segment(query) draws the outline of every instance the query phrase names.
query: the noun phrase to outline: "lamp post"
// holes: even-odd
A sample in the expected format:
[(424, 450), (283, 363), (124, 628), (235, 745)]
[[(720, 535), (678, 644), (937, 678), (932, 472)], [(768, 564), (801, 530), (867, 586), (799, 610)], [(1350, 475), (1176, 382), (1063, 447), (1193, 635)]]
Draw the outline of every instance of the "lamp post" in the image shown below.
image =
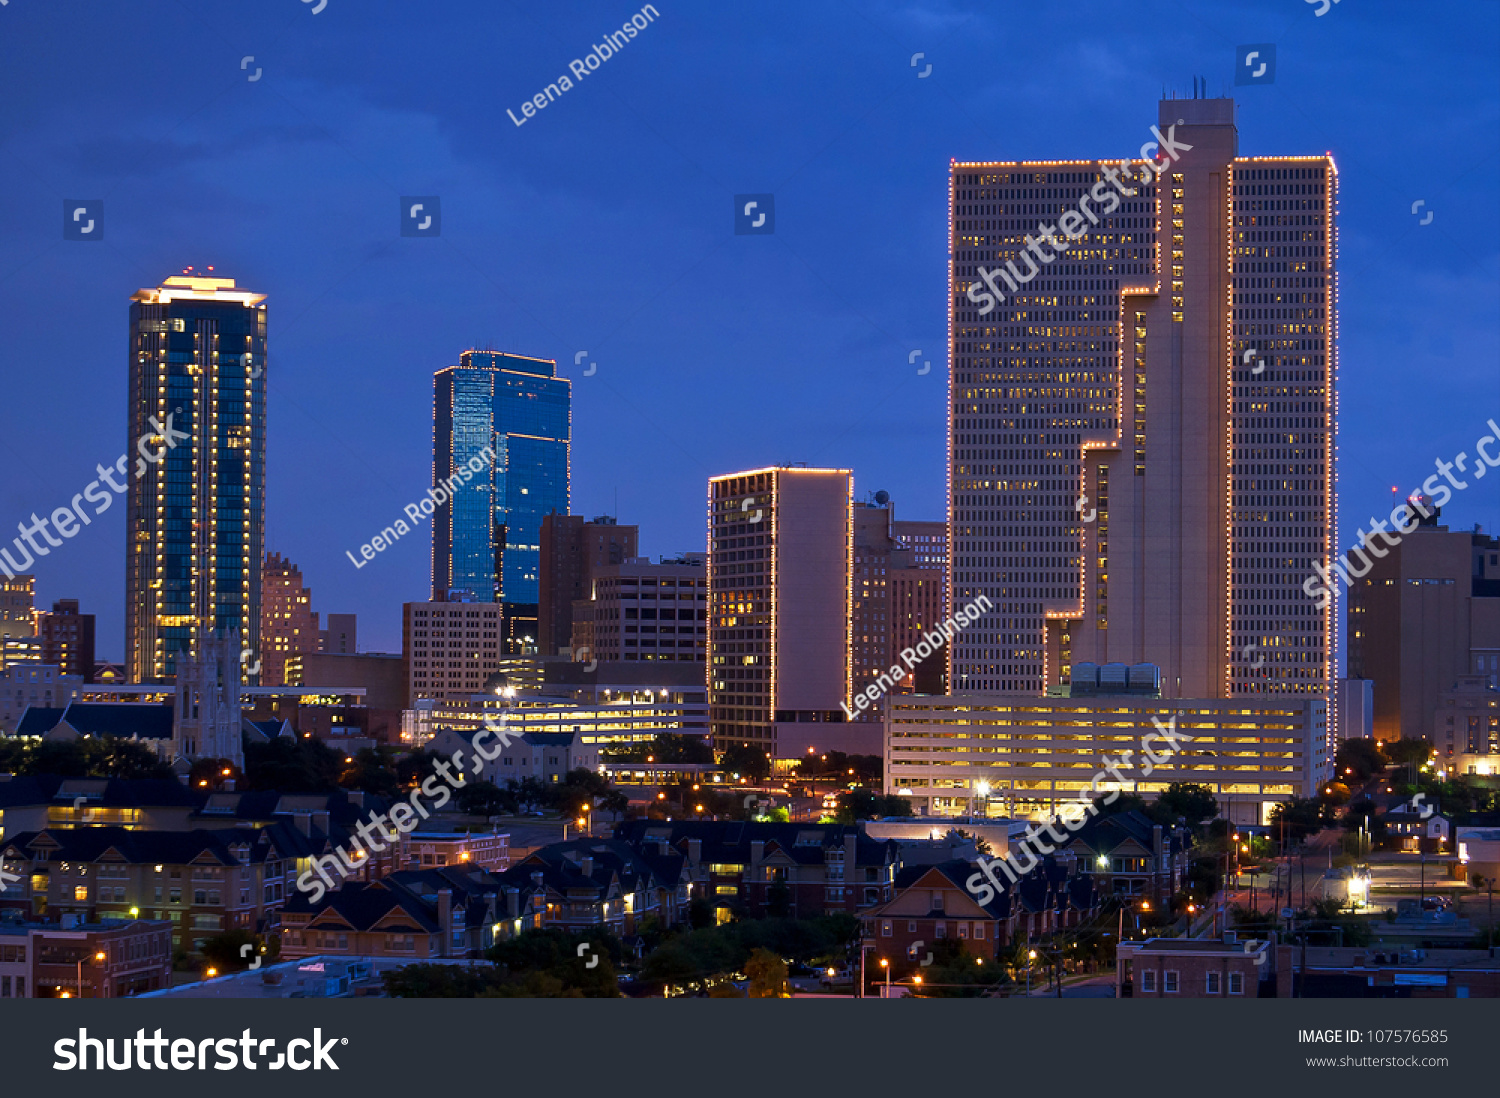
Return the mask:
[(1028, 949), (1028, 958), (1026, 971), (1027, 975), (1027, 990), (1026, 992), (1028, 999), (1031, 995), (1031, 978), (1032, 966), (1037, 956), (1036, 949)]
[(885, 971), (885, 987), (884, 998), (889, 999), (890, 995), (890, 965), (889, 960), (885, 958), (880, 958), (880, 965)]
[[(77, 961), (76, 970), (76, 977), (77, 997), (83, 999), (82, 968), (85, 958), (81, 954)], [(106, 955), (102, 950), (94, 954), (93, 960), (97, 962), (102, 962), (106, 959)]]

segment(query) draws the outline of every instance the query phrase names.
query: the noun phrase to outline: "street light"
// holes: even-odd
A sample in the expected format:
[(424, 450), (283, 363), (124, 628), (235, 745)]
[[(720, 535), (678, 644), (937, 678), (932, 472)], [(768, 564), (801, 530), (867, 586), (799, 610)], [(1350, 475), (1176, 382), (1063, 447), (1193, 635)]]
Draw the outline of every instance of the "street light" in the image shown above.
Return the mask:
[(889, 961), (885, 958), (880, 958), (880, 965), (885, 971), (885, 998), (890, 998), (890, 968)]
[[(85, 958), (81, 956), (77, 959), (76, 973), (77, 997), (81, 999), (85, 996), (83, 994), (82, 975), (82, 968)], [(106, 954), (102, 951), (94, 953), (93, 960), (96, 962), (103, 962), (106, 958)]]
[(1028, 950), (1028, 961), (1026, 971), (1027, 979), (1026, 992), (1028, 998), (1031, 994), (1031, 976), (1032, 966), (1037, 956), (1035, 948)]

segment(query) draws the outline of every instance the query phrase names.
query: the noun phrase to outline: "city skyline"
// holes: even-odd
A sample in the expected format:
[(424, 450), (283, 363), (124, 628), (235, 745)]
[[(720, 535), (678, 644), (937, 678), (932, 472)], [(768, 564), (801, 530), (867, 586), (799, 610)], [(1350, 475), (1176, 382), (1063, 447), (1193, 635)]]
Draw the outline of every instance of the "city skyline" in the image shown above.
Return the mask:
[[(1213, 94), (1229, 89), (1236, 42), (1264, 40), (1273, 4), (1185, 22), (1170, 43), (1129, 27), (1118, 38), (1070, 47), (1068, 79), (1050, 75), (1020, 88), (975, 66), (1002, 27), (990, 13), (877, 14), (851, 25), (851, 54), (833, 60), (836, 91), (811, 94), (812, 65), (783, 93), (734, 106), (736, 142), (691, 128), (692, 114), (670, 115), (660, 136), (635, 127), (623, 102), (669, 93), (643, 56), (716, 29), (721, 16), (666, 11), (630, 49), (521, 128), (499, 128), (526, 165), (497, 164), (473, 143), (484, 120), (465, 98), (394, 114), (358, 69), (318, 36), (339, 33), (377, 49), (391, 31), (321, 18), (298, 24), (273, 58), (258, 40), (226, 60), (196, 57), (201, 28), (167, 22), (191, 73), (111, 67), (107, 51), (141, 31), (107, 12), (71, 48), (142, 103), (172, 103), (161, 81), (195, 77), (220, 95), (203, 119), (160, 105), (141, 115), (183, 181), (104, 136), (116, 118), (81, 116), (76, 160), (45, 139), (55, 113), (13, 129), (35, 171), (8, 183), (1, 218), (14, 245), (6, 360), (55, 362), (58, 368), (8, 376), (14, 398), (0, 416), (0, 450), (17, 473), (0, 488), (0, 512), (15, 522), (65, 502), (112, 454), (126, 384), (110, 302), (169, 271), (208, 264), (282, 303), (272, 358), (267, 547), (298, 561), (317, 593), (317, 609), (359, 612), (370, 651), (399, 646), (399, 602), (429, 593), (427, 539), (408, 538), (359, 571), (343, 557), (424, 489), (431, 448), (427, 380), (463, 346), (498, 346), (556, 359), (575, 388), (574, 510), (640, 524), (643, 553), (658, 556), (702, 549), (697, 503), (702, 477), (791, 459), (854, 469), (857, 497), (886, 488), (904, 518), (942, 518), (944, 183), (949, 160), (1106, 154), (1126, 156), (1163, 83), (1186, 90), (1189, 72), (1208, 72)], [(1341, 22), (1360, 56), (1399, 52), (1408, 39), (1451, 42), (1450, 81), (1418, 96), (1404, 70), (1366, 87), (1348, 67), (1328, 71), (1314, 36), (1334, 20), (1299, 22), (1286, 33), (1274, 86), (1236, 88), (1242, 155), (1333, 153), (1341, 171), (1342, 357), (1345, 363), (1339, 547), (1400, 488), (1403, 495), (1479, 433), (1456, 412), (1492, 389), (1495, 307), (1486, 293), (1494, 258), (1459, 227), (1483, 222), (1483, 155), (1465, 135), (1493, 131), (1494, 97), (1472, 63), (1484, 35), (1440, 11), (1420, 29)], [(73, 597), (99, 617), (100, 657), (121, 657), (123, 508), (38, 563), (37, 604)], [(564, 165), (579, 141), (592, 142), (618, 166), (611, 182), (573, 184), (586, 217), (562, 222), (532, 173)], [(108, 234), (99, 250), (58, 239), (55, 195), (102, 195)], [(753, 384), (796, 395), (755, 416), (751, 430), (726, 430), (701, 397)], [(94, 99), (22, 56), (4, 77), (21, 101), (44, 94), (51, 113)], [(732, 235), (728, 196), (772, 190), (778, 198), (775, 240)], [(67, 281), (73, 330), (66, 346), (39, 340), (26, 320), (55, 281)], [(395, 197), (442, 193), (442, 240), (400, 238)], [(1429, 170), (1421, 184), (1383, 168), (1389, 132), (1426, 132)], [(1456, 495), (1443, 517), (1456, 526), (1500, 526), (1493, 480)], [(66, 402), (78, 433), (55, 461), (35, 457), (54, 432), (25, 411)], [(557, 74), (545, 55), (505, 78), (500, 100), (514, 105)], [(604, 7), (553, 18), (535, 44), (597, 34)], [(754, 44), (781, 39), (815, 16), (788, 11), (783, 26), (730, 48), (717, 65), (751, 66)], [(595, 234), (589, 278), (540, 242)], [(795, 100), (808, 114), (794, 141), (753, 122)], [(1004, 31), (1047, 41), (1062, 15), (1016, 12)], [(534, 258), (519, 279), (485, 255), (500, 244)], [(231, 42), (252, 33), (250, 18), (215, 14), (210, 29)], [(227, 170), (241, 133), (272, 159)], [(559, 287), (599, 289), (588, 308), (557, 307)], [(437, 60), (418, 45), (401, 80), (420, 79)], [(878, 246), (856, 240), (855, 217), (888, 226)], [(666, 244), (648, 258), (632, 248), (645, 224)], [(423, 303), (420, 325), (386, 326), (413, 298)], [(250, 84), (237, 60), (256, 49), (266, 77)], [(919, 49), (935, 67), (923, 81), (905, 63)], [(285, 187), (287, 165), (316, 188)], [(35, 14), (8, 10), (23, 32)], [(461, 13), (434, 14), (436, 32)], [(1404, 308), (1386, 307), (1393, 282)]]

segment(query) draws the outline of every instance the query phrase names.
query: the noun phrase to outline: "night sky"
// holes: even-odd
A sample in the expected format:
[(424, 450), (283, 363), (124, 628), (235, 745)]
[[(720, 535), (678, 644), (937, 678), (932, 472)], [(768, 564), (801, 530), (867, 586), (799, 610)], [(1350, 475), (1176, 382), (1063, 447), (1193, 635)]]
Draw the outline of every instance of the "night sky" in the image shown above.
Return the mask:
[[(300, 564), (318, 612), (358, 612), (363, 650), (400, 651), (400, 603), (429, 595), (429, 535), (424, 526), (359, 571), (347, 559), (430, 484), (432, 374), (475, 345), (556, 359), (574, 383), (573, 512), (639, 524), (645, 554), (704, 549), (707, 477), (783, 461), (853, 468), (857, 495), (887, 489), (901, 518), (944, 518), (947, 177), (949, 159), (1131, 157), (1148, 137), (1163, 86), (1184, 95), (1201, 74), (1211, 95), (1237, 94), (1242, 155), (1333, 153), (1341, 174), (1341, 541), (1417, 484), (1500, 421), (1500, 306), (1496, 200), (1500, 141), (1500, 3), (1349, 0), (1327, 10), (1296, 0), (1243, 3), (655, 3), (660, 16), (622, 50), (529, 120), (520, 107), (641, 8), (630, 2), (542, 4), (328, 0), (322, 12), (299, 0), (9, 0), (0, 12), (0, 539), (8, 543), (18, 521), (64, 505), (125, 449), (128, 297), (192, 264), (269, 295), (267, 546)], [(37, 563), (39, 607), (70, 596), (99, 617), (99, 656), (123, 656), (123, 504)], [(1444, 515), (1455, 526), (1500, 527), (1500, 475), (1458, 492)], [(441, 238), (399, 236), (400, 196), (441, 196)], [(775, 194), (775, 235), (734, 235), (735, 194)], [(103, 198), (103, 242), (62, 239), (63, 201)], [(1275, 43), (1275, 84), (1235, 88), (1235, 47)]]

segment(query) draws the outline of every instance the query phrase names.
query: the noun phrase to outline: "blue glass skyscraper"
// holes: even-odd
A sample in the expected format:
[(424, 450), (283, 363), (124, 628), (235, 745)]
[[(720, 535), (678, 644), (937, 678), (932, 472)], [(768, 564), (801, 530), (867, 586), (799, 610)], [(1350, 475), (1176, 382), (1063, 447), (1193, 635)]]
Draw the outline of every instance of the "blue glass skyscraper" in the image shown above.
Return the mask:
[[(460, 355), (460, 364), (437, 372), (434, 382), (434, 487), (451, 481), (460, 467), (480, 457), (484, 467), (466, 483), (454, 482), (451, 497), (433, 513), (433, 599), (502, 602), (504, 611), (503, 653), (524, 654), (537, 650), (541, 521), (548, 512), (569, 513), (571, 381), (557, 377), (555, 361), (497, 352), (469, 350)], [(484, 451), (491, 446), (496, 456), (491, 463)]]

